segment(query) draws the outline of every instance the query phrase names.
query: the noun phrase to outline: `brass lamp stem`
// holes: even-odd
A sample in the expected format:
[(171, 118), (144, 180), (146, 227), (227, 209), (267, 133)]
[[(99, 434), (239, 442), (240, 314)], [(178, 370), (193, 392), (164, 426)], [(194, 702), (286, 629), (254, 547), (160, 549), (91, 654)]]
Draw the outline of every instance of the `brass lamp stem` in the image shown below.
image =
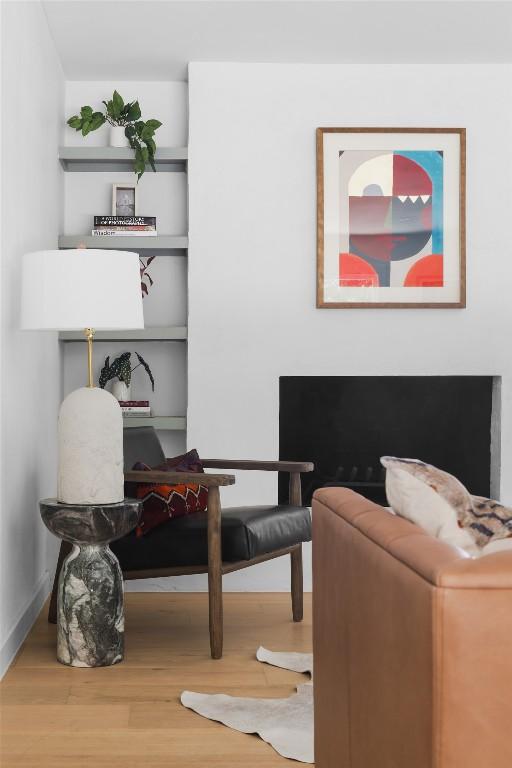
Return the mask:
[(88, 347), (88, 387), (90, 388), (94, 387), (93, 380), (92, 358), (93, 350), (93, 339), (95, 331), (91, 328), (84, 328), (84, 334), (86, 338)]

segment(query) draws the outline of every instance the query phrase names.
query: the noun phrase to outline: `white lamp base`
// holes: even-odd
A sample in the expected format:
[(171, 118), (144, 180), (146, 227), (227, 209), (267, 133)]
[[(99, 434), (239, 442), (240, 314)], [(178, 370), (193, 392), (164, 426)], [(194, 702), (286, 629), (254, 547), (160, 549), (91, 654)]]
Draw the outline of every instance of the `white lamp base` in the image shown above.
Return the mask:
[(121, 502), (124, 496), (123, 455), (123, 425), (121, 409), (116, 399), (104, 389), (84, 387), (76, 390), (66, 397), (60, 408), (58, 428), (59, 458), (58, 483), (58, 501), (68, 504), (107, 504)]

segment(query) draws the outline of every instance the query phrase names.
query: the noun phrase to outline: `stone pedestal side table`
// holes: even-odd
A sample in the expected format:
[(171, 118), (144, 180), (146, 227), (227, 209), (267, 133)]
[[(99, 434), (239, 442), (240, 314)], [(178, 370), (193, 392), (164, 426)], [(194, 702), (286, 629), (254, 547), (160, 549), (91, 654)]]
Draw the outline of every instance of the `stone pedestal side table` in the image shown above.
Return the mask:
[(92, 667), (112, 665), (122, 661), (124, 652), (124, 617), (122, 573), (117, 559), (108, 546), (109, 542), (122, 537), (136, 527), (141, 511), (141, 501), (126, 499), (120, 503), (101, 505), (70, 505), (59, 502), (55, 499), (47, 499), (40, 502), (41, 517), (46, 526), (54, 535), (73, 544), (73, 549), (64, 562), (59, 578), (57, 605), (57, 658), (61, 663), (77, 667)]

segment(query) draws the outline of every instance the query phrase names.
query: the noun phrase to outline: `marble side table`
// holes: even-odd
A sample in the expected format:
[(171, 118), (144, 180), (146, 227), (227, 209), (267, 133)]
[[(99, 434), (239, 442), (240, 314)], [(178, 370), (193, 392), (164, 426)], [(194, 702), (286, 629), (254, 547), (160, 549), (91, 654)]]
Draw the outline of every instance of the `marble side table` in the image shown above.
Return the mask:
[(57, 660), (64, 664), (77, 667), (109, 666), (122, 661), (124, 652), (124, 627), (123, 580), (119, 562), (107, 544), (129, 533), (138, 523), (142, 507), (140, 501), (128, 499), (116, 504), (96, 505), (67, 505), (52, 498), (40, 501), (40, 511), (44, 524), (54, 535), (73, 544), (73, 549), (64, 562), (59, 578), (57, 605)]

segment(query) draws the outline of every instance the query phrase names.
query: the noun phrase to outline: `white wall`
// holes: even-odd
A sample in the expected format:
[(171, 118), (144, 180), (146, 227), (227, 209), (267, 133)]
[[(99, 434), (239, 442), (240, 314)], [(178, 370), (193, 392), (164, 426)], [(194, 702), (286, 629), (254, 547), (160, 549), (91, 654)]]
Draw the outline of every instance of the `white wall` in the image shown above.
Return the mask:
[(39, 2), (2, 3), (2, 210), (1, 295), (2, 310), (1, 441), (2, 490), (1, 495), (1, 577), (0, 676), (6, 668), (38, 612), (49, 589), (49, 569), (54, 567), (56, 546), (39, 519), (38, 499), (55, 493), (57, 412), (60, 396), (58, 348), (55, 334), (19, 331), (20, 257), (27, 251), (56, 247), (62, 201), (62, 178), (57, 151), (62, 120), (64, 82), (60, 65)]
[[(466, 66), (256, 65), (196, 63), (190, 66), (190, 141), (189, 362), (188, 446), (212, 456), (271, 458), (278, 457), (278, 381), (280, 375), (490, 374), (502, 375), (502, 499), (512, 502), (512, 363), (508, 338), (512, 309), (506, 290), (512, 276), (508, 252), (512, 111), (505, 97), (512, 73), (508, 65)], [(144, 115), (162, 118), (159, 144), (187, 144), (186, 84), (67, 82), (64, 103), (62, 74), (38, 3), (3, 3), (2, 8), (3, 77), (2, 82), (2, 399), (2, 622), (0, 640), (3, 664), (9, 659), (40, 604), (48, 585), (48, 567), (53, 568), (56, 545), (39, 523), (37, 498), (54, 493), (56, 416), (59, 399), (58, 352), (54, 336), (18, 332), (19, 257), (26, 250), (56, 246), (57, 231), (88, 231), (90, 216), (110, 207), (110, 184), (132, 174), (65, 174), (65, 205), (61, 200), (62, 175), (55, 157), (61, 122), (84, 103), (96, 104), (117, 85), (125, 97), (140, 97)], [(468, 308), (464, 310), (316, 310), (315, 305), (315, 128), (320, 125), (465, 126), (468, 130)], [(186, 231), (185, 179), (179, 174), (147, 175), (140, 182), (144, 213), (156, 212), (167, 232)], [(158, 288), (144, 308), (148, 325), (186, 322), (186, 260), (160, 260)], [(289, 584), (288, 562), (282, 559), (225, 577), (225, 589), (286, 590)], [(238, 474), (236, 487), (223, 490), (224, 504), (273, 501), (278, 489), (273, 474)], [(130, 588), (205, 589), (204, 576), (131, 584)], [(169, 363), (181, 376), (172, 397), (184, 403), (184, 359), (177, 352), (175, 361), (157, 358), (162, 378), (170, 375)], [(80, 365), (78, 348), (69, 346), (65, 362), (66, 388), (73, 388)], [(107, 144), (106, 128), (87, 137), (88, 144)], [(65, 143), (84, 145), (79, 135), (65, 128)], [(306, 547), (306, 587), (310, 586), (309, 547)], [(360, 355), (371, 339), (372, 355)], [(37, 105), (38, 121), (30, 121)]]
[[(509, 338), (512, 325), (510, 215), (512, 192), (512, 107), (507, 95), (512, 75), (511, 66), (406, 66), (226, 64), (193, 63), (189, 69), (189, 198), (189, 385), (188, 442), (210, 456), (278, 458), (278, 387), (280, 375), (340, 375), (502, 374), (502, 498), (512, 502), (512, 357)], [(467, 232), (468, 306), (466, 310), (319, 310), (315, 308), (316, 212), (315, 128), (319, 126), (465, 126), (467, 130)], [(226, 582), (226, 588), (288, 589), (288, 564), (284, 560), (232, 575)], [(275, 477), (244, 473), (233, 488), (222, 492), (225, 503), (269, 502), (277, 496)]]

